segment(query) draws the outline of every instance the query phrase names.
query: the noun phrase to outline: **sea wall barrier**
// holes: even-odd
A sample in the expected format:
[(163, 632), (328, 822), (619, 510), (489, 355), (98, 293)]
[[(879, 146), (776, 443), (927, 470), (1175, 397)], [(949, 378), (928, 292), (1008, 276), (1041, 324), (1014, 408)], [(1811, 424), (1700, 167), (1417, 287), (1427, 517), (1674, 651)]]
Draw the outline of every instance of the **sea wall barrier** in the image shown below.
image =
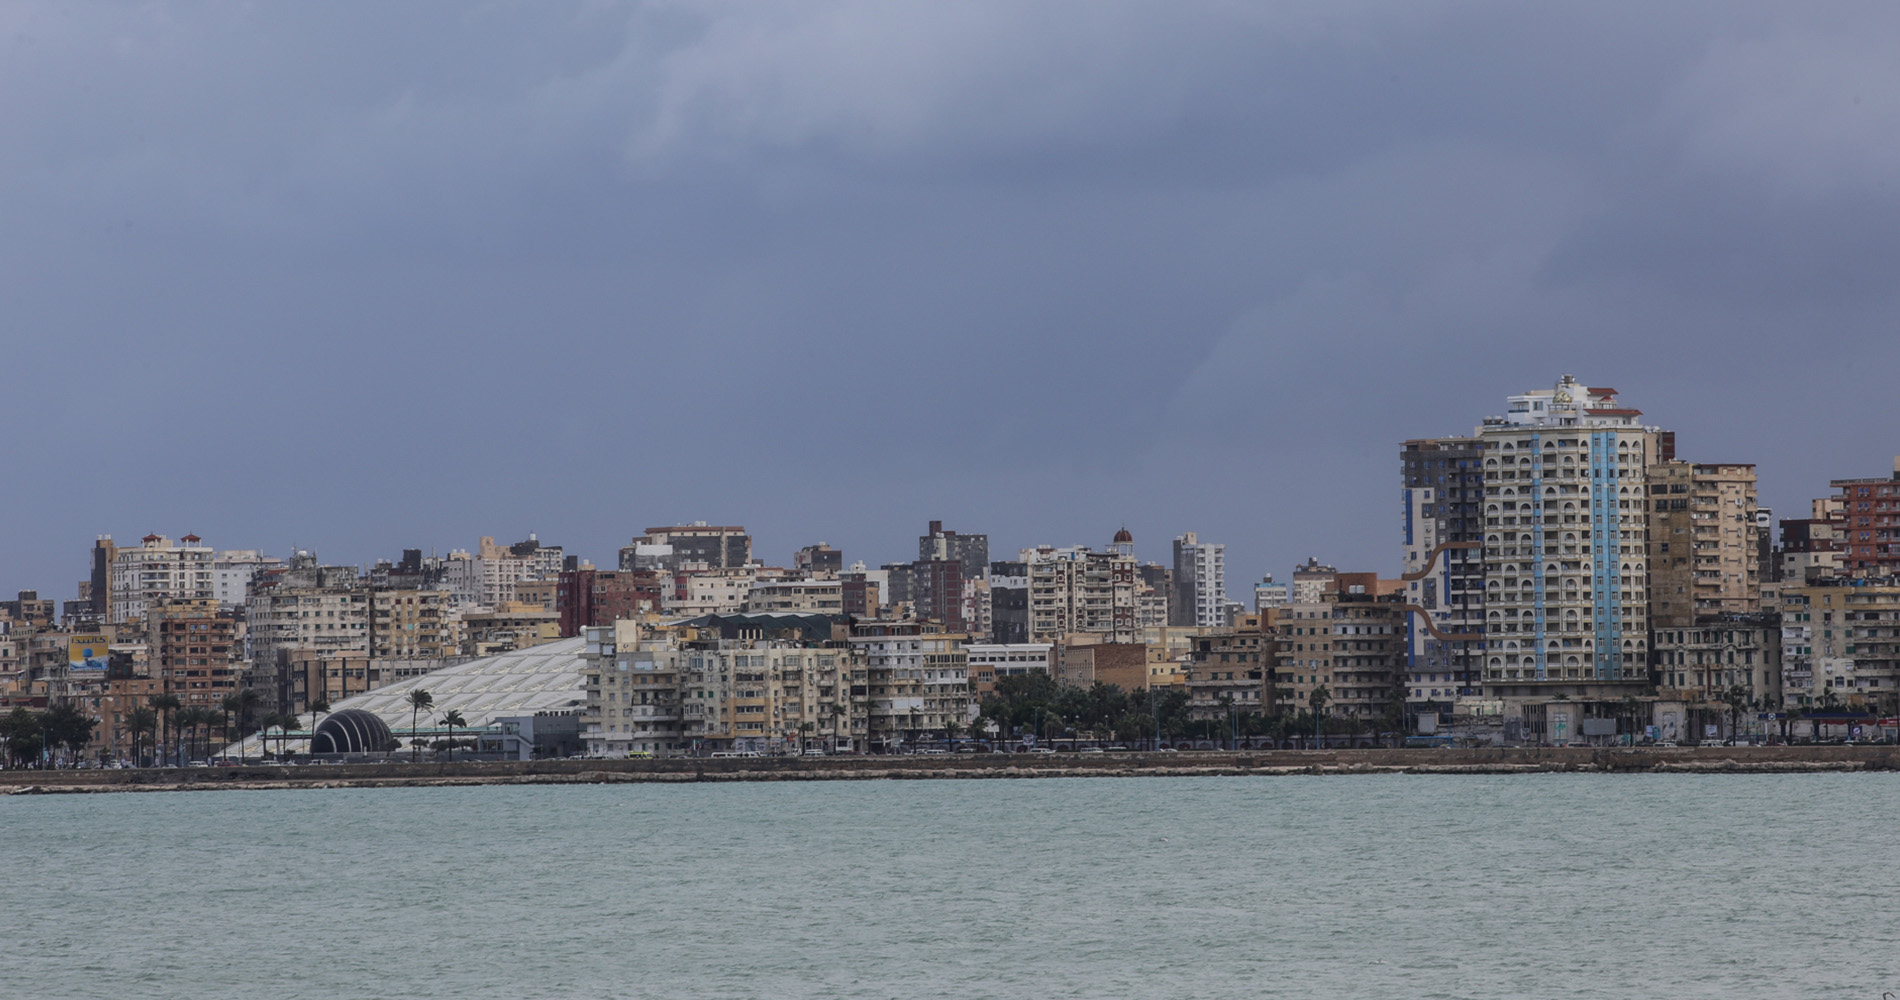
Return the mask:
[(1773, 747), (1372, 749), (1223, 751), (1160, 753), (971, 754), (888, 757), (878, 756), (707, 758), (335, 764), (84, 770), (0, 770), (0, 794), (114, 791), (451, 786), (489, 784), (658, 783), (740, 781), (884, 780), (1393, 774), (1668, 773), (1764, 773), (1820, 771), (1900, 771), (1900, 746), (1777, 746)]

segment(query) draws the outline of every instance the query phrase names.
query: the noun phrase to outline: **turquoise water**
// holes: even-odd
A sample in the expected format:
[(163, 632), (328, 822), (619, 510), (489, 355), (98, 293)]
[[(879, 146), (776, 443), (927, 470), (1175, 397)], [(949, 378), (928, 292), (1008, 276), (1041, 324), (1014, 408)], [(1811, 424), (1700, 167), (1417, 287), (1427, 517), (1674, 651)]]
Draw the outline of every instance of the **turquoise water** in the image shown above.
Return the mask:
[(1900, 775), (1730, 776), (1406, 776), (570, 786), (126, 794), (0, 798), (6, 937), (0, 956), (0, 997), (95, 998), (594, 997), (1088, 997), (1869, 997), (1899, 988)]

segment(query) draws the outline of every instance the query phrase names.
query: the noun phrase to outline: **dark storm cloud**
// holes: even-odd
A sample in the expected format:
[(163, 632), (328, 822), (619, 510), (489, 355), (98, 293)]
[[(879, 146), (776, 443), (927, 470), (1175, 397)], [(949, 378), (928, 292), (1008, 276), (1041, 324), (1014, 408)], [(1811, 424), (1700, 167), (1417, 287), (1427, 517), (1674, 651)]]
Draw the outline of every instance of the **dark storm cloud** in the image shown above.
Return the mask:
[(1152, 558), (1182, 529), (1231, 543), (1235, 584), (1309, 554), (1364, 569), (1394, 565), (1397, 440), (1467, 430), (1510, 394), (1574, 371), (1681, 432), (1686, 456), (1760, 462), (1766, 501), (1790, 513), (1835, 475), (1880, 473), (1899, 444), (1880, 420), (1844, 419), (1843, 401), (1892, 399), (1900, 100), (1896, 18), (1885, 6), (1385, 4), (612, 4), (87, 6), (18, 3), (0, 11), (0, 325), (9, 427), (4, 583), (68, 593), (93, 533), (198, 532), (218, 546), (310, 547), (343, 562), (533, 531), (598, 560), (646, 524), (694, 517), (752, 525), (769, 561), (821, 537), (873, 562), (905, 557), (926, 518), (992, 534), (996, 551), (1039, 542), (1099, 544), (1126, 522)]

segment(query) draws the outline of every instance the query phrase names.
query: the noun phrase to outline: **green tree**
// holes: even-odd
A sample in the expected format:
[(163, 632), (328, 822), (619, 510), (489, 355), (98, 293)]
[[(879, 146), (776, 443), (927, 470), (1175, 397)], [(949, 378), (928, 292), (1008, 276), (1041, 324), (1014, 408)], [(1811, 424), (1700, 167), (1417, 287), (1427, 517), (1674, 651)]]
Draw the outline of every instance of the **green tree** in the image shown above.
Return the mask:
[(45, 745), (41, 714), (21, 705), (0, 719), (0, 739), (4, 740), (7, 756), (10, 762), (19, 763), (40, 759)]
[(96, 729), (97, 721), (69, 703), (62, 703), (52, 707), (40, 716), (46, 744), (50, 747), (63, 747), (76, 759), (92, 741)]
[(808, 741), (817, 728), (814, 722), (807, 721), (801, 723), (796, 727), (799, 734), (799, 748), (801, 755), (806, 751)]
[(412, 754), (412, 761), (419, 759), (420, 746), (416, 739), (419, 728), (419, 715), (421, 711), (433, 707), (433, 698), (426, 689), (417, 688), (410, 691), (407, 699), (412, 708), (412, 730), (411, 734)]
[(468, 725), (465, 719), (459, 711), (454, 709), (450, 709), (444, 713), (441, 721), (445, 727), (449, 729), (449, 759), (452, 763), (454, 758), (455, 732), (458, 728), (464, 728)]

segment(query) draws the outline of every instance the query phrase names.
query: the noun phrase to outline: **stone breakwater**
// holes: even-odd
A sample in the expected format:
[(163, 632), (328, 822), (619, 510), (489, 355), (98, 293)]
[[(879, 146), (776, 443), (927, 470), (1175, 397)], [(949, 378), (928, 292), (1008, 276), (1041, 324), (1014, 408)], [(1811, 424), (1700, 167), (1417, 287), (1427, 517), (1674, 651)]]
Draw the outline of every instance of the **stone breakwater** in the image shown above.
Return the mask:
[(759, 758), (387, 763), (375, 764), (49, 771), (0, 771), (0, 794), (247, 789), (422, 787), (501, 784), (675, 783), (679, 782), (1079, 778), (1086, 777), (1255, 776), (1389, 774), (1682, 773), (1776, 773), (1818, 771), (1900, 771), (1900, 746), (1814, 746), (1810, 747), (1393, 749), (1029, 755), (982, 754), (894, 757)]

